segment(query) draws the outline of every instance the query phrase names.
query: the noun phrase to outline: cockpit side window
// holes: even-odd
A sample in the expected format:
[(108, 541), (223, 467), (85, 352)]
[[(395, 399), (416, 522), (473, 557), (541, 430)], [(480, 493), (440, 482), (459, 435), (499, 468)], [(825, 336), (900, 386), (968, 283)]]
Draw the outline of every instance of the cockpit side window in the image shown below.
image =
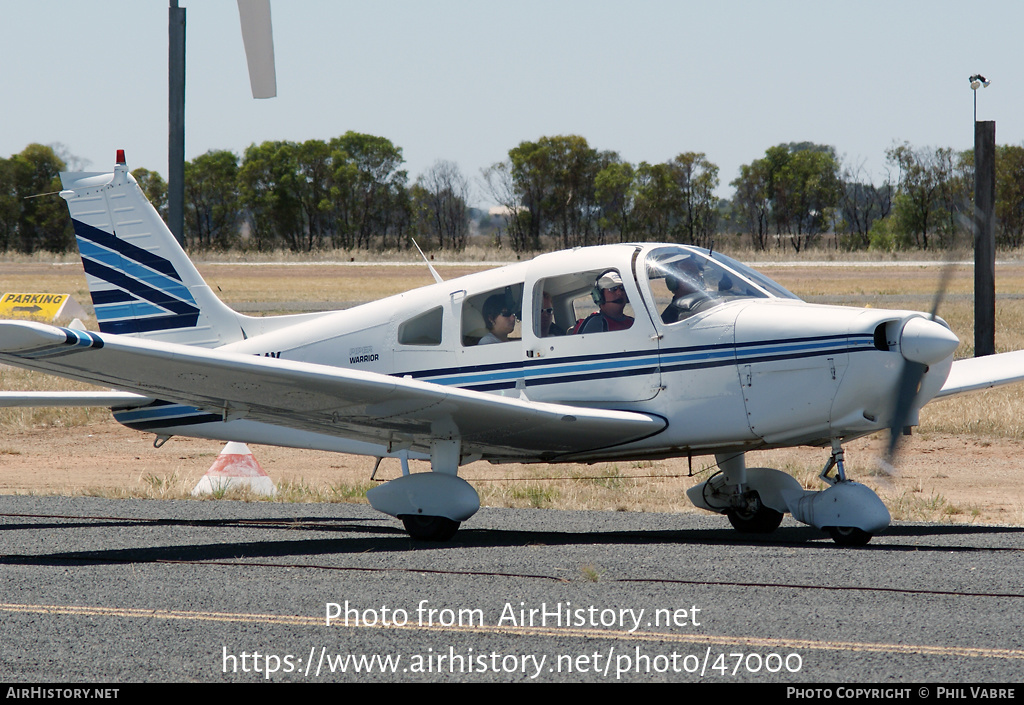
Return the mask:
[(706, 256), (705, 252), (695, 248), (666, 247), (653, 250), (647, 255), (646, 270), (649, 287), (660, 312), (662, 322), (670, 325), (684, 320), (699, 312), (737, 298), (769, 298), (759, 279), (756, 285), (737, 268), (726, 266), (725, 260), (732, 264), (733, 260), (719, 256), (720, 262)]

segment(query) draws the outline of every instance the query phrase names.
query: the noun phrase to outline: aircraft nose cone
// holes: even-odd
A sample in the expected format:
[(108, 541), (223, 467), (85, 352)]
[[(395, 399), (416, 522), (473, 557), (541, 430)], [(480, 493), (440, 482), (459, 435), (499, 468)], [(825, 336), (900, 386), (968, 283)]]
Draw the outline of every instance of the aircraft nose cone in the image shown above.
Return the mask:
[(900, 348), (902, 354), (906, 360), (927, 365), (936, 364), (954, 353), (960, 342), (957, 336), (944, 326), (937, 322), (923, 317), (916, 317), (911, 319), (904, 325), (901, 337)]

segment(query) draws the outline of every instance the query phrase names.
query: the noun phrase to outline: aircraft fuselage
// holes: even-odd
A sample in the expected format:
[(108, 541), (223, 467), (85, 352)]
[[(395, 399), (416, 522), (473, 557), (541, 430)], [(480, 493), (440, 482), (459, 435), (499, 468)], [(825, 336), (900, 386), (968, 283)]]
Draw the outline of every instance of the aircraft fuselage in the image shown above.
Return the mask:
[[(597, 408), (636, 411), (662, 417), (669, 423), (663, 432), (629, 444), (563, 456), (566, 461), (619, 457), (662, 457), (803, 444), (826, 445), (833, 439), (864, 435), (886, 427), (903, 359), (900, 350), (902, 326), (921, 313), (806, 304), (763, 277), (758, 280), (734, 261), (693, 248), (665, 245), (617, 245), (543, 255), (530, 261), (431, 285), (343, 311), (324, 315), (227, 345), (222, 350), (373, 372), (505, 396)], [(171, 436), (189, 427), (187, 434), (290, 445), (280, 432), (249, 421), (229, 421), (173, 405), (163, 411), (148, 408), (118, 412), (118, 419), (133, 427)], [(570, 334), (576, 323), (600, 307), (593, 289), (600, 274), (613, 270), (620, 276), (633, 322), (627, 329)], [(707, 305), (669, 324), (665, 310), (675, 299), (665, 283), (676, 285), (672, 268), (692, 257), (701, 264), (701, 286), (713, 293)], [(482, 314), (486, 300), (498, 296), (520, 316), (508, 343), (480, 344), (488, 331)], [(918, 408), (939, 391), (952, 359), (944, 352), (922, 380)], [(543, 334), (542, 303), (553, 310), (553, 327), (570, 329), (566, 335)], [(342, 448), (325, 438), (321, 447), (387, 455), (387, 447)]]

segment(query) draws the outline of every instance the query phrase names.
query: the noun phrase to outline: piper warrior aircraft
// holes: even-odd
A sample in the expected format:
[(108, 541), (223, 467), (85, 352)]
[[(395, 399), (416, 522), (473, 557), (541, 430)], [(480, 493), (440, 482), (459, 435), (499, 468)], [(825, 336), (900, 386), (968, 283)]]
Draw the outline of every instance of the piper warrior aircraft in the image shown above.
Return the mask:
[[(882, 430), (917, 425), (917, 411), (932, 398), (1024, 379), (1024, 352), (953, 363), (958, 340), (942, 320), (916, 312), (812, 305), (734, 259), (696, 247), (642, 243), (579, 248), (448, 281), (438, 283), (347, 310), (263, 318), (237, 314), (215, 296), (139, 189), (120, 150), (113, 173), (65, 173), (60, 175), (101, 332), (18, 321), (0, 321), (0, 362), (114, 388), (100, 393), (7, 393), (0, 405), (94, 405), (111, 407), (117, 420), (128, 427), (156, 434), (158, 446), (174, 435), (317, 449), (401, 459), (404, 474), (367, 492), (372, 507), (400, 519), (415, 539), (446, 540), (479, 509), (479, 496), (457, 471), (466, 462), (590, 462), (714, 455), (721, 471), (686, 493), (696, 506), (725, 515), (739, 531), (766, 533), (776, 529), (784, 514), (830, 533), (839, 544), (860, 545), (888, 526), (891, 517), (876, 493), (846, 477), (843, 442)], [(808, 491), (782, 470), (745, 467), (746, 451), (799, 445), (829, 448), (821, 491)], [(409, 473), (408, 458), (430, 460), (430, 472)]]

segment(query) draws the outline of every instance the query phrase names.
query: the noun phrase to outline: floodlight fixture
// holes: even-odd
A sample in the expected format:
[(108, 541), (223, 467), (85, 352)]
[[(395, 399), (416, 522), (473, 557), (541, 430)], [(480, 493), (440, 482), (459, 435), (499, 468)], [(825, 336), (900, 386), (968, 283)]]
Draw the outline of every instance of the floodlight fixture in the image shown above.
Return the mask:
[(992, 83), (980, 74), (975, 74), (969, 77), (970, 86), (974, 94), (974, 119), (977, 123), (977, 90), (982, 87), (988, 87)]

